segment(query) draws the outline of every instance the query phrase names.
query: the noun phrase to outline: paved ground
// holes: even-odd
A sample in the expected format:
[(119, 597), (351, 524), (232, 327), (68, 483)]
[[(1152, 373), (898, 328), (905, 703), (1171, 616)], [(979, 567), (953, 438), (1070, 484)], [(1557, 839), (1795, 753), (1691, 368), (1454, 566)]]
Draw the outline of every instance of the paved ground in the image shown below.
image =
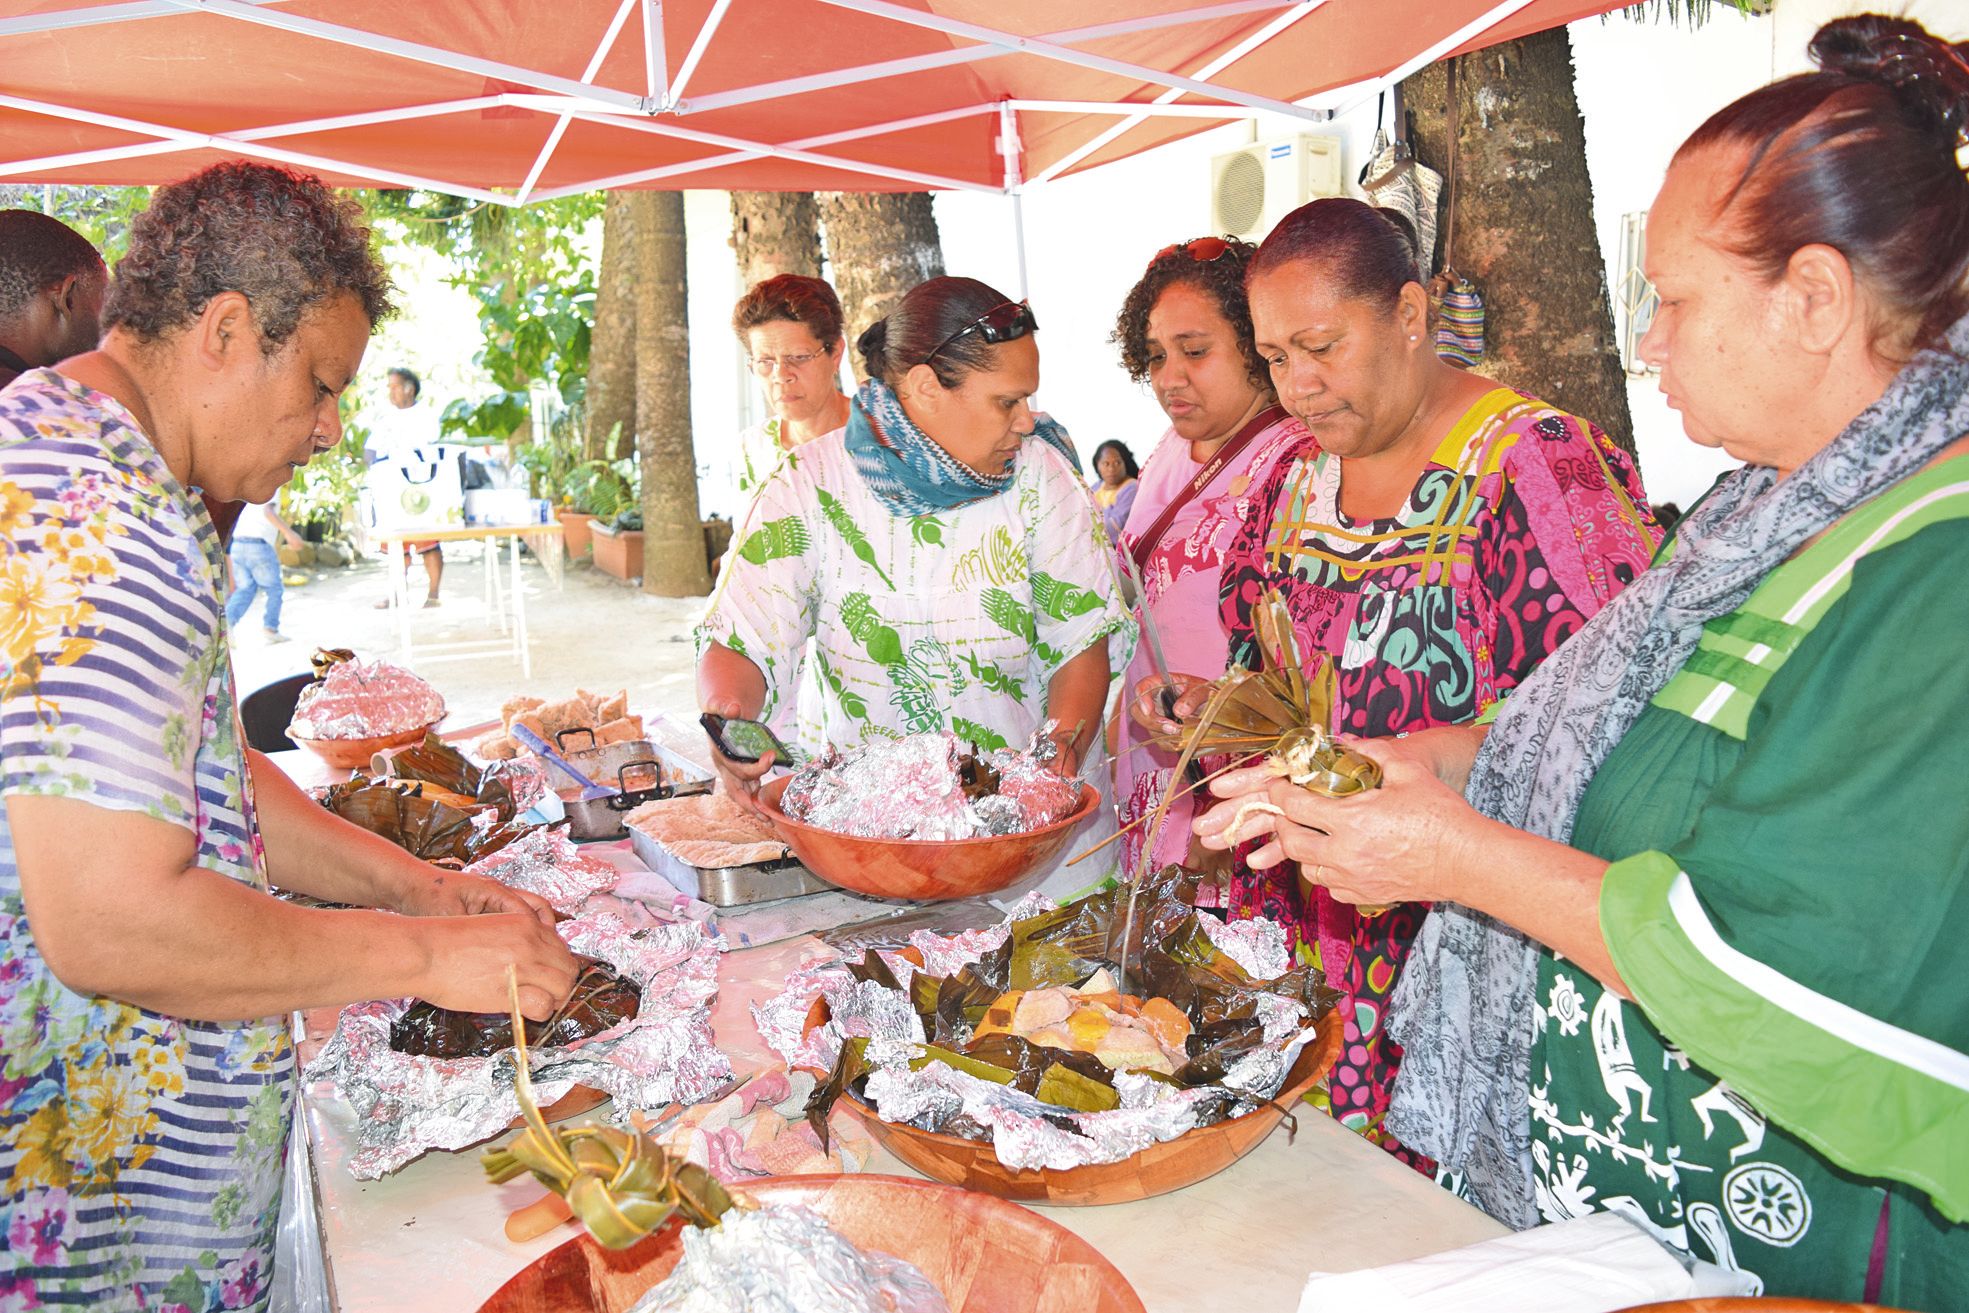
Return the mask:
[[(510, 652), (464, 655), (417, 653), (412, 666), (440, 689), (451, 707), (448, 725), (463, 726), (492, 718), (503, 701), (522, 690), (551, 698), (581, 687), (602, 693), (626, 687), (633, 710), (663, 712), (695, 719), (694, 658), (689, 632), (704, 599), (658, 599), (598, 572), (586, 561), (570, 564), (558, 589), (530, 556), (524, 566), (532, 656), (532, 678), (524, 678)], [(400, 659), (395, 614), (372, 605), (388, 591), (382, 564), (372, 559), (347, 569), (309, 569), (310, 583), (286, 588), (281, 628), (291, 641), (271, 644), (262, 635), (260, 601), (241, 623), (233, 654), (236, 679), (241, 695), (281, 677), (305, 670), (315, 646), (348, 647), (362, 656)], [(447, 544), (442, 606), (413, 612), (413, 642), (420, 645), (480, 638), (495, 633), (483, 597), (483, 569), (477, 544)], [(424, 583), (420, 567), (413, 591), (421, 598)]]

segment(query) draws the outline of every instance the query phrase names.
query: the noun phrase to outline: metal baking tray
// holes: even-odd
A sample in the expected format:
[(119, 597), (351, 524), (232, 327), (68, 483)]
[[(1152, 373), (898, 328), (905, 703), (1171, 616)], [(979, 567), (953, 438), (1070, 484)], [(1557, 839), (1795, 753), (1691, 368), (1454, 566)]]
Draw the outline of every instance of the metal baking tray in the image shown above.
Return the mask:
[(642, 802), (670, 796), (697, 776), (697, 771), (685, 771), (664, 760), (657, 745), (646, 739), (621, 741), (598, 747), (575, 750), (568, 744), (565, 731), (560, 749), (567, 761), (599, 784), (613, 784), (623, 791), (613, 796), (583, 801), (579, 796), (582, 787), (555, 763), (544, 761), (570, 824), (570, 837), (579, 842), (618, 839), (625, 835), (624, 815)]
[[(837, 888), (813, 875), (791, 854), (777, 861), (732, 867), (698, 868), (679, 861), (633, 825), (628, 830), (633, 852), (650, 868), (685, 893), (722, 909), (833, 891)], [(656, 742), (653, 748), (667, 775), (682, 780), (710, 779), (709, 772), (663, 742)]]

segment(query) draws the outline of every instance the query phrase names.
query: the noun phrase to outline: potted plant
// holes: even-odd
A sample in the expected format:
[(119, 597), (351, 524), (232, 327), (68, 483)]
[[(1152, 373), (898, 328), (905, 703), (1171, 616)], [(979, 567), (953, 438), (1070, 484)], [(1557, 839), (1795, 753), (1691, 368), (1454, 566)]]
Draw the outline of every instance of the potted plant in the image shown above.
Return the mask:
[(643, 522), (640, 510), (630, 509), (621, 512), (611, 520), (596, 520), (593, 524), (593, 554), (596, 567), (614, 577), (627, 581), (641, 577), (643, 564)]
[(588, 460), (571, 471), (567, 479), (565, 504), (557, 510), (568, 555), (573, 560), (590, 553), (592, 528), (596, 521), (608, 522), (637, 504), (636, 476), (637, 466), (634, 457), (612, 462)]

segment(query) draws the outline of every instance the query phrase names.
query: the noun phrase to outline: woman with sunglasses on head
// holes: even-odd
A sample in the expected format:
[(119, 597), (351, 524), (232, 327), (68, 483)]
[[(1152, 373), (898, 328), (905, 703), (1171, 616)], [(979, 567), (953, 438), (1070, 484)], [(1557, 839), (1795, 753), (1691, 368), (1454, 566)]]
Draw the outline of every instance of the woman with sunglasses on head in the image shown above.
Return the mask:
[(1111, 542), (1117, 538), (1137, 495), (1139, 468), (1131, 450), (1122, 442), (1113, 439), (1102, 442), (1096, 449), (1092, 463), (1096, 477), (1089, 490), (1105, 533)]
[[(1657, 538), (1632, 461), (1592, 424), (1443, 361), (1435, 352), (1428, 304), (1407, 222), (1357, 201), (1327, 198), (1294, 210), (1264, 241), (1245, 273), (1256, 342), (1282, 403), (1312, 435), (1278, 462), (1229, 551), (1222, 575), (1222, 613), (1233, 661), (1255, 670), (1262, 664), (1253, 620), (1267, 594), (1280, 594), (1291, 613), (1299, 659), (1327, 658), (1338, 676), (1332, 730), (1368, 738), (1470, 721), (1498, 700), (1647, 566)], [(1265, 915), (1286, 923), (1295, 941), (1349, 997), (1345, 1045), (1329, 1086), (1334, 1117), (1425, 1172), (1432, 1165), (1401, 1147), (1380, 1126), (1401, 1052), (1384, 1034), (1385, 1007), (1427, 905), (1405, 904), (1368, 917), (1278, 867), (1256, 871), (1239, 860), (1232, 880), (1233, 915)]]
[[(1214, 678), (1228, 666), (1228, 644), (1219, 616), (1220, 569), (1229, 546), (1277, 458), (1307, 437), (1303, 426), (1279, 406), (1253, 340), (1243, 272), (1256, 247), (1233, 239), (1202, 237), (1159, 251), (1125, 299), (1112, 337), (1131, 380), (1147, 383), (1171, 422), (1140, 474), (1132, 511), (1117, 541), (1118, 550), (1133, 558), (1146, 592), (1136, 603), (1162, 643), (1159, 657), (1146, 638), (1138, 645), (1123, 688), (1138, 691), (1144, 716), (1160, 718), (1161, 686), (1155, 663), (1197, 679)], [(1117, 719), (1116, 794), (1122, 826), (1152, 813), (1172, 784), (1175, 755), (1150, 747), (1141, 718)], [(1174, 799), (1157, 835), (1154, 865), (1183, 861), (1189, 856), (1192, 797)], [(1146, 828), (1138, 825), (1122, 840), (1124, 869), (1133, 871), (1140, 860)]]
[[(698, 628), (700, 706), (725, 717), (768, 718), (790, 693), (789, 667), (811, 638), (821, 696), (798, 711), (802, 748), (852, 747), (876, 736), (945, 731), (982, 748), (1020, 746), (1050, 717), (1061, 772), (1099, 781), (1106, 773), (1093, 758), (1111, 676), (1130, 655), (1134, 632), (1091, 520), (1093, 512), (1065, 431), (1028, 407), (1040, 379), (1032, 310), (973, 279), (944, 277), (917, 286), (858, 340), (868, 379), (856, 394), (846, 431), (811, 443), (767, 479), (742, 519), (706, 615)], [(717, 767), (737, 798), (754, 794), (771, 758), (746, 766), (718, 755)], [(1076, 868), (1060, 877), (1060, 892), (1091, 881)], [(1113, 824), (1105, 808), (1086, 825)], [(1076, 835), (1061, 860), (1087, 845)]]
[(754, 374), (761, 380), (773, 417), (741, 433), (737, 484), (741, 494), (752, 494), (790, 453), (807, 443), (842, 430), (848, 421), (849, 399), (840, 389), (840, 371), (845, 345), (842, 308), (832, 287), (820, 279), (784, 273), (753, 285), (733, 308), (732, 325)]
[[(1439, 728), (1387, 746), (1381, 790), (1338, 801), (1226, 776), (1226, 796), (1263, 788), (1284, 813), (1238, 827), (1264, 844), (1253, 861), (1288, 861), (1347, 900), (1438, 899), (1414, 949), (1393, 1022), (1409, 1049), (1389, 1121), (1452, 1168), (1485, 1210), (1517, 1227), (1615, 1208), (1678, 1249), (1756, 1276), (1761, 1293), (1927, 1310), (1963, 1309), (1969, 1274), (1969, 1022), (1960, 987), (1969, 958), (1969, 739), (1962, 568), (1969, 555), (1969, 184), (1957, 154), (1969, 141), (1969, 51), (1899, 19), (1866, 14), (1827, 23), (1809, 48), (1819, 69), (1762, 87), (1712, 115), (1675, 154), (1649, 216), (1646, 266), (1661, 306), (1640, 349), (1693, 440), (1744, 461), (1688, 510), (1656, 564), (1512, 692), (1489, 728)], [(1201, 820), (1219, 846), (1235, 802)]]

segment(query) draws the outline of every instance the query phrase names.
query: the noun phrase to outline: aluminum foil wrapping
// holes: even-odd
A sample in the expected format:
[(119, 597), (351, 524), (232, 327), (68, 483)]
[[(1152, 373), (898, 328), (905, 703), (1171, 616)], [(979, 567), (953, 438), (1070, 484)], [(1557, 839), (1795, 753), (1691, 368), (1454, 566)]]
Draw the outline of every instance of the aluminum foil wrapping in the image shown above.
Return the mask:
[(433, 686), (407, 669), (385, 662), (345, 661), (331, 666), (323, 679), (304, 688), (296, 704), (290, 732), (312, 739), (354, 739), (382, 737), (428, 726), (443, 718), (447, 710), (444, 700)]
[[(1119, 1071), (1113, 1079), (1122, 1106), (1106, 1112), (1071, 1113), (1015, 1089), (970, 1076), (935, 1061), (914, 1072), (908, 1066), (924, 1044), (921, 1021), (904, 993), (854, 978), (837, 962), (791, 973), (782, 993), (752, 1008), (759, 1034), (794, 1068), (831, 1070), (847, 1037), (869, 1036), (866, 1098), (885, 1120), (940, 1131), (960, 1115), (990, 1130), (995, 1156), (1008, 1167), (1062, 1169), (1121, 1161), (1156, 1142), (1171, 1140), (1206, 1123), (1241, 1114), (1276, 1095), (1300, 1052), (1316, 1033), (1302, 1005), (1283, 996), (1261, 996), (1257, 1001), (1267, 1047), (1234, 1062), (1219, 1085), (1180, 1089), (1138, 1074)], [(944, 976), (1003, 944), (1013, 921), (1053, 905), (1037, 895), (1028, 895), (999, 926), (947, 938), (919, 930), (911, 939), (931, 975)], [(1232, 927), (1220, 946), (1260, 979), (1274, 979), (1289, 968), (1282, 929), (1270, 921), (1256, 920)], [(813, 1001), (825, 996), (832, 1020), (801, 1036)], [(897, 954), (881, 954), (906, 991), (915, 967)], [(1206, 932), (1216, 939), (1215, 918), (1205, 917)]]
[(828, 752), (797, 771), (784, 794), (784, 805), (789, 816), (825, 830), (868, 837), (941, 841), (1024, 832), (1048, 825), (1072, 813), (1080, 798), (1079, 783), (1057, 776), (1033, 755), (1002, 748), (979, 754), (977, 759), (1000, 776), (996, 794), (967, 798), (959, 771), (964, 748), (952, 733), (928, 733), (875, 741), (845, 753)]
[(512, 796), (515, 811), (525, 811), (549, 792), (551, 785), (546, 763), (540, 758), (529, 756), (509, 760), (488, 762), (484, 767), (485, 777), (503, 780)]
[(893, 1313), (950, 1313), (946, 1299), (917, 1268), (897, 1257), (856, 1247), (810, 1210), (796, 1206), (770, 1205), (755, 1211), (730, 1210), (716, 1228), (684, 1228), (682, 1235), (683, 1254), (672, 1274), (631, 1307), (629, 1313)]
[[(700, 1101), (732, 1078), (732, 1068), (713, 1040), (709, 1016), (724, 941), (689, 922), (636, 931), (611, 911), (564, 922), (557, 928), (575, 953), (607, 961), (641, 989), (638, 1015), (581, 1042), (532, 1051), (535, 1097), (543, 1107), (582, 1084), (613, 1097), (617, 1113)], [(359, 1149), (351, 1160), (352, 1175), (368, 1181), (398, 1169), (431, 1148), (460, 1149), (500, 1133), (518, 1114), (512, 1049), (486, 1058), (436, 1059), (399, 1053), (389, 1046), (391, 1024), (411, 1003), (400, 998), (352, 1005), (342, 1011), (335, 1032), (308, 1070), (308, 1080), (330, 1079), (356, 1112)]]
[[(562, 915), (574, 915), (590, 896), (615, 889), (622, 874), (608, 862), (583, 854), (560, 829), (543, 827), (529, 832), (516, 841), (465, 868), (467, 873), (484, 876), (512, 888), (539, 895)], [(474, 818), (475, 822), (497, 823), (493, 813), (485, 812)]]

